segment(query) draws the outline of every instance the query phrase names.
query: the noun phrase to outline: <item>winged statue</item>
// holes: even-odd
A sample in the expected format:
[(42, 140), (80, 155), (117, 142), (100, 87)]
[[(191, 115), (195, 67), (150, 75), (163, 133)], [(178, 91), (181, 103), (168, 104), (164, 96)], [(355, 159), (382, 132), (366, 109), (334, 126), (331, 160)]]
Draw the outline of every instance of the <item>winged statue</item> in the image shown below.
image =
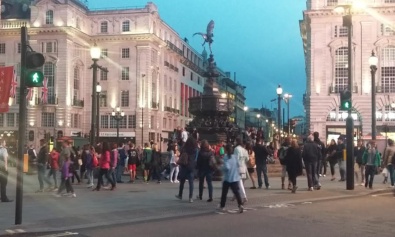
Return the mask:
[(206, 42), (207, 43), (209, 44), (210, 52), (212, 54), (211, 45), (213, 42), (213, 36), (214, 22), (212, 19), (207, 26), (207, 31), (206, 33), (198, 32), (193, 34), (193, 36), (197, 35), (201, 35), (204, 40), (203, 44), (201, 45), (204, 46)]

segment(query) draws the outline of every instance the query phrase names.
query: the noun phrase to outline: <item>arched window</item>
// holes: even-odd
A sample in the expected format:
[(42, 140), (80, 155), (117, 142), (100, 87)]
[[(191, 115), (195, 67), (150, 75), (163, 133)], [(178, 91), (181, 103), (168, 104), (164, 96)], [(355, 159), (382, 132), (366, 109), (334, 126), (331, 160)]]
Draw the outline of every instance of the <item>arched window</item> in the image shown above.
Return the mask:
[(52, 10), (48, 10), (46, 13), (45, 24), (50, 25), (54, 24), (53, 23), (53, 12)]
[(55, 79), (55, 67), (54, 63), (50, 62), (46, 62), (43, 67), (43, 72), (48, 81), (47, 85), (48, 87), (48, 104), (56, 104), (56, 100), (54, 83)]
[(381, 80), (382, 92), (385, 93), (391, 93), (395, 92), (395, 46), (388, 46), (382, 49), (380, 62), (381, 68)]
[(130, 30), (130, 21), (128, 20), (124, 21), (122, 23), (122, 32), (129, 32)]
[(347, 88), (348, 86), (348, 48), (346, 47), (342, 47), (338, 49), (337, 49), (335, 53), (335, 92), (340, 92)]
[(108, 33), (108, 22), (106, 21), (102, 21), (104, 22), (101, 22), (100, 28), (100, 32), (103, 33)]
[(73, 105), (76, 105), (78, 101), (80, 98), (80, 68), (79, 66), (75, 66), (74, 68), (73, 77)]

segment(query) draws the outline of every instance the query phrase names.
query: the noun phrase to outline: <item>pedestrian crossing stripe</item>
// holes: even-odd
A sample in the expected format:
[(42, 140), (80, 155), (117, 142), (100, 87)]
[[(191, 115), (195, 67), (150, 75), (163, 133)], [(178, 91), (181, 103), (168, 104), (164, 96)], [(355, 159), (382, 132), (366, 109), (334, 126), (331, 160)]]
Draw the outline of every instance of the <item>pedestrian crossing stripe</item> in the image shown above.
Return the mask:
[(22, 229), (18, 229), (10, 230), (12, 229), (8, 229), (4, 231), (10, 234), (21, 233), (25, 233), (26, 231)]

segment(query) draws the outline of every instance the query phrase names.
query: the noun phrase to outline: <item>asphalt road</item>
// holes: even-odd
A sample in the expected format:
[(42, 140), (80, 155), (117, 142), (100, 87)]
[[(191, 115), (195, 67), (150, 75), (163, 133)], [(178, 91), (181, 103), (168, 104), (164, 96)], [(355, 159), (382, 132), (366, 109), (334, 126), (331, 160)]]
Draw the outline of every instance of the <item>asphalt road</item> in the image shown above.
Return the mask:
[(263, 208), (246, 210), (244, 214), (219, 214), (214, 211), (210, 214), (184, 218), (171, 218), (158, 221), (151, 221), (139, 223), (118, 225), (75, 230), (70, 232), (81, 234), (79, 236), (105, 237), (112, 236), (148, 236), (153, 237), (174, 236), (187, 236), (191, 237), (214, 236), (238, 237), (242, 236), (255, 237), (279, 237), (283, 236), (324, 237), (337, 237), (344, 236), (369, 237), (373, 236), (388, 237), (395, 236), (393, 225), (395, 219), (394, 210), (395, 197), (391, 194), (380, 194), (339, 200), (325, 201), (292, 205), (274, 205)]

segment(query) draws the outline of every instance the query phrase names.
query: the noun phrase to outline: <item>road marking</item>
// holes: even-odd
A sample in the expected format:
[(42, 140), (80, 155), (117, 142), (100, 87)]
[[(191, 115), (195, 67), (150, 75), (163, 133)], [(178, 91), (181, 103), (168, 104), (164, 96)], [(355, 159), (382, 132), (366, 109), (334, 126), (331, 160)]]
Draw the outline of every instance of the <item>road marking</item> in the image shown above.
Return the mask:
[(312, 202), (304, 202), (300, 204), (304, 205), (307, 204), (312, 204)]
[(54, 234), (42, 236), (40, 237), (59, 237), (68, 236), (77, 235), (80, 233), (74, 232), (63, 232), (65, 233)]
[(276, 204), (274, 205), (267, 205), (263, 207), (265, 208), (284, 208), (296, 206), (293, 204)]
[(11, 234), (20, 233), (25, 233), (26, 231), (22, 229), (18, 229), (10, 230), (12, 229), (8, 229), (4, 231)]

